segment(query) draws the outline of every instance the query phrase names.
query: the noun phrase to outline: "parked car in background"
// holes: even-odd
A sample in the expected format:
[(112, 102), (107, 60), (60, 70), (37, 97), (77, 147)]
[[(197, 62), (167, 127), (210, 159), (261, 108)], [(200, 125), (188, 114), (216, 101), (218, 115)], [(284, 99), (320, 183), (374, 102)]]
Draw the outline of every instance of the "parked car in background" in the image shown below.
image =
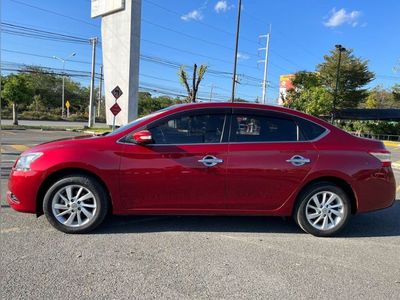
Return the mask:
[(317, 236), (332, 236), (345, 226), (351, 215), (391, 207), (395, 198), (395, 181), (391, 166), (390, 154), (381, 142), (355, 137), (321, 120), (297, 111), (279, 107), (245, 103), (200, 103), (173, 106), (137, 120), (105, 136), (93, 136), (60, 140), (36, 146), (23, 153), (14, 165), (9, 181), (8, 201), (15, 210), (40, 215), (44, 213), (49, 221), (55, 228), (68, 233), (84, 233), (92, 230), (102, 223), (107, 213), (117, 214), (220, 215), (257, 215), (292, 216), (303, 230)]

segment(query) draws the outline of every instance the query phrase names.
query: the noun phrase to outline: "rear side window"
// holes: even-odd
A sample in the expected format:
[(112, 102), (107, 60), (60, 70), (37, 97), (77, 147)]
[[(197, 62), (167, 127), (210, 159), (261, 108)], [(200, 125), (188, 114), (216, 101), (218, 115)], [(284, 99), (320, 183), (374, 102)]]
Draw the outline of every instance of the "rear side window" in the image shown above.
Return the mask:
[(313, 140), (316, 139), (325, 133), (326, 129), (314, 123), (298, 117), (297, 122), (300, 128), (301, 133), (300, 136), (300, 140), (303, 141)]
[(219, 143), (221, 142), (225, 121), (225, 114), (194, 114), (192, 115), (187, 115), (171, 118), (154, 127), (148, 129), (150, 131), (155, 144), (186, 144), (209, 143)]
[(232, 118), (231, 133), (231, 142), (268, 142), (299, 141), (299, 134), (297, 124), (291, 119), (269, 116), (258, 115), (238, 114), (234, 114)]

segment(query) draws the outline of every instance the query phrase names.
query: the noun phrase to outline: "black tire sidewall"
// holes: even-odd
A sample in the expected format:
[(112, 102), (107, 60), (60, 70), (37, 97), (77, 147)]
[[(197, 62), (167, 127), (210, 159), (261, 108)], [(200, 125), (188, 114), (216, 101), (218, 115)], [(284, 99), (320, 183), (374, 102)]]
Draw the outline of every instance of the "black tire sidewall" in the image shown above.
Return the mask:
[[(320, 182), (312, 185), (302, 192), (299, 199), (296, 209), (295, 215), (295, 219), (298, 225), (306, 232), (319, 237), (327, 237), (336, 235), (339, 232), (345, 227), (347, 223), (351, 213), (351, 206), (350, 199), (347, 193), (341, 188), (334, 184), (330, 183)], [(344, 206), (344, 214), (341, 223), (336, 227), (329, 230), (319, 230), (313, 227), (308, 221), (306, 217), (306, 205), (310, 198), (317, 193), (324, 191), (328, 191), (332, 192), (336, 194), (342, 199)]]
[[(89, 176), (75, 175), (65, 177), (57, 181), (49, 187), (45, 195), (43, 203), (43, 210), (46, 217), (50, 224), (60, 231), (67, 233), (87, 233), (99, 226), (106, 216), (108, 209), (107, 195), (101, 184), (95, 179)], [(95, 197), (97, 206), (95, 215), (92, 220), (83, 226), (75, 228), (66, 226), (60, 223), (53, 214), (52, 207), (52, 200), (56, 192), (57, 192), (62, 188), (68, 185), (72, 185), (74, 184), (81, 185), (88, 189)]]

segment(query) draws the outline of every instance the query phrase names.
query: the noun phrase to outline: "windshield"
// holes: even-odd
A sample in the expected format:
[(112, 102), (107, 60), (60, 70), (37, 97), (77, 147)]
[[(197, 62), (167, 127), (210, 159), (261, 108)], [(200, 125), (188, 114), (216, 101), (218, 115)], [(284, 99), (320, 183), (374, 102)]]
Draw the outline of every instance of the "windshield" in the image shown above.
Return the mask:
[(171, 109), (175, 107), (177, 105), (172, 105), (172, 106), (162, 109), (145, 116), (139, 118), (125, 125), (120, 127), (112, 132), (108, 133), (107, 136), (109, 136), (117, 134), (143, 121), (151, 118), (163, 112)]

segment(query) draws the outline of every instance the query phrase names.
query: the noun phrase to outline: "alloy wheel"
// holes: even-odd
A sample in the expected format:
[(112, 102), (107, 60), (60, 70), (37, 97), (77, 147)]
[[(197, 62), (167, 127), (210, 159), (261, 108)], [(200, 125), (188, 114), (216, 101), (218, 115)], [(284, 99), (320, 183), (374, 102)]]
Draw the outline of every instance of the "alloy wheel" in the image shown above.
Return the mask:
[(74, 184), (75, 185), (68, 185), (61, 188), (55, 193), (52, 199), (52, 212), (57, 221), (66, 226), (71, 227), (80, 227), (90, 222), (95, 216), (97, 209), (97, 201), (94, 195), (90, 190), (83, 186)]
[(316, 229), (324, 231), (333, 229), (339, 225), (342, 221), (344, 217), (345, 212), (345, 208), (343, 200), (339, 195), (330, 191), (322, 191), (312, 195), (307, 202), (305, 212), (306, 218), (310, 225)]

